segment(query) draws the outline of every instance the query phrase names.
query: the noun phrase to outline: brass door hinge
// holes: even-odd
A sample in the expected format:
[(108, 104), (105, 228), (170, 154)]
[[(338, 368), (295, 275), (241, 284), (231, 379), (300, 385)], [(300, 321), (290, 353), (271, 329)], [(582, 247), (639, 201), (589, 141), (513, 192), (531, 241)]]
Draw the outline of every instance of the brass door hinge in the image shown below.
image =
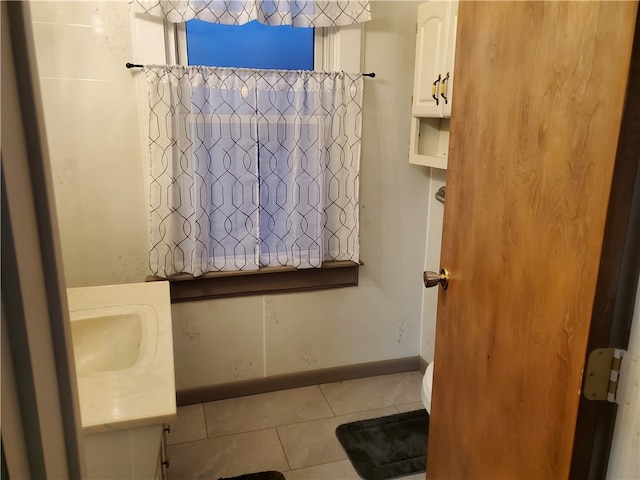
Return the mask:
[(618, 387), (621, 363), (626, 351), (621, 349), (611, 348), (601, 348), (595, 350), (590, 353), (587, 365), (587, 371), (585, 377), (583, 391), (584, 396), (590, 400), (605, 400), (616, 404), (616, 395)]

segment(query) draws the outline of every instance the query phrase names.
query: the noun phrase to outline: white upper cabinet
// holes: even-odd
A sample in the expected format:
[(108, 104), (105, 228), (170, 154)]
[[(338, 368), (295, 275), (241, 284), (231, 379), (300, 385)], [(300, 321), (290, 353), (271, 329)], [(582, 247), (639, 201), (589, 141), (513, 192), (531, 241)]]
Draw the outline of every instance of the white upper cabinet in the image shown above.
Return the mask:
[(450, 116), (453, 85), (455, 44), (458, 5), (456, 1), (446, 1), (432, 0), (418, 6), (417, 38), (412, 113), (413, 117), (445, 117)]
[(447, 168), (449, 132), (449, 120), (453, 96), (454, 63), (458, 7), (458, 1), (431, 0), (418, 6), (418, 16), (413, 96), (409, 161), (414, 164), (443, 169)]

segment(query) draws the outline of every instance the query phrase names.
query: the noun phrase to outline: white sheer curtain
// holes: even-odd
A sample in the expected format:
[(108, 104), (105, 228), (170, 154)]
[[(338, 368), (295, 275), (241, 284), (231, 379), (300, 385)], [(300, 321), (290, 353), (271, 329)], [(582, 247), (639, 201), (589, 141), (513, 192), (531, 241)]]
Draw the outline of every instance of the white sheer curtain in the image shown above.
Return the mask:
[(291, 25), (297, 27), (326, 27), (348, 25), (367, 21), (371, 19), (369, 0), (130, 0), (130, 5), (134, 12), (141, 13), (162, 18), (172, 23), (179, 23), (194, 19), (223, 24), (240, 25), (255, 20), (267, 25)]
[(195, 276), (211, 271), (256, 269), (262, 266), (288, 265), (303, 268), (319, 267), (325, 260), (358, 260), (358, 197), (362, 96), (362, 77), (358, 74), (235, 69), (204, 67), (152, 66), (146, 68), (150, 107), (150, 200), (151, 228), (150, 266), (153, 274), (164, 277), (179, 273), (189, 273)]

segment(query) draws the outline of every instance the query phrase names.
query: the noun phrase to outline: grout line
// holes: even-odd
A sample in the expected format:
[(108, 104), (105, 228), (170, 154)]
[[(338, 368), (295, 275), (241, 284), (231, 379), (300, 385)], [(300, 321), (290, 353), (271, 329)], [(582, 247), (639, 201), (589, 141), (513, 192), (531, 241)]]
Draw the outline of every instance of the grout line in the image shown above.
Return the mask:
[(201, 403), (199, 404), (202, 410), (203, 419), (205, 430), (205, 432), (207, 439), (212, 437), (209, 437), (209, 431), (207, 423), (206, 414), (204, 407), (204, 403)]
[[(278, 427), (272, 426), (268, 427), (260, 428), (253, 430), (245, 431), (232, 433), (228, 433), (223, 435), (216, 436), (206, 438), (208, 439), (222, 439), (228, 437), (240, 435), (244, 435), (275, 429)], [(207, 439), (203, 439), (201, 440), (205, 440)], [(187, 443), (189, 442), (185, 442), (183, 443)]]
[(320, 385), (317, 385), (324, 399), (332, 413), (334, 417), (338, 417), (337, 416), (334, 410), (326, 396)]
[(124, 134), (134, 134), (138, 137), (140, 133), (138, 129), (134, 130), (121, 130), (117, 129), (113, 130), (107, 129), (92, 129), (82, 130), (78, 128), (65, 129), (55, 128), (45, 128), (46, 132), (59, 133), (70, 133), (74, 134), (81, 133), (94, 133), (101, 134), (105, 133)]
[(278, 439), (283, 453), (288, 466), (288, 470), (292, 470), (291, 463), (289, 460), (287, 453), (285, 449), (277, 427), (274, 427)]
[[(39, 75), (41, 80), (79, 81), (92, 82), (111, 83), (126, 84), (133, 83), (133, 79), (112, 79), (98, 78), (76, 77), (60, 77), (45, 75)], [(122, 68), (125, 68), (123, 63)]]
[(207, 440), (208, 440), (208, 438), (204, 438), (202, 439), (188, 440), (181, 442), (171, 443), (167, 443), (167, 447), (171, 447), (181, 445), (189, 444), (197, 442), (201, 442)]
[[(317, 422), (354, 415), (381, 410), (388, 408), (395, 408), (392, 406), (387, 406), (385, 407), (378, 407), (361, 411), (348, 413), (327, 417), (323, 417), (299, 421), (298, 422), (274, 425), (248, 430), (229, 433), (222, 435), (207, 437), (208, 438), (221, 438), (235, 435), (244, 434), (267, 430), (274, 428), (277, 429), (310, 423)], [(376, 416), (371, 418), (377, 418)]]
[(223, 436), (236, 435), (236, 434), (247, 433), (255, 432), (265, 430), (272, 428), (288, 427), (297, 425), (319, 421), (326, 420), (333, 418), (336, 416), (330, 416), (326, 417), (322, 417), (305, 420), (300, 421), (292, 423), (287, 423), (275, 425), (243, 431), (231, 433), (219, 436), (213, 437), (208, 438), (219, 438)]
[[(291, 468), (290, 471), (292, 471), (301, 470), (316, 467), (333, 464), (345, 461), (349, 461), (350, 462), (353, 468), (353, 465), (348, 457), (345, 452), (344, 457), (336, 460), (320, 463), (314, 464), (303, 466), (305, 467)], [(360, 477), (356, 477), (359, 479), (357, 480), (360, 480)], [(354, 469), (355, 471), (355, 466)]]
[[(129, 30), (120, 23), (105, 23), (101, 24), (81, 23), (72, 23), (60, 21), (40, 20), (31, 22), (35, 25), (55, 25), (59, 26), (82, 27), (86, 27), (96, 29), (96, 28), (109, 27), (121, 30)], [(100, 15), (108, 15), (106, 12)]]
[[(178, 442), (167, 445), (172, 446), (192, 443), (199, 442), (211, 439), (220, 439), (233, 436), (243, 435), (275, 429), (277, 434), (277, 427), (271, 426), (272, 427), (267, 427), (254, 430), (232, 433), (218, 436), (203, 438), (201, 439), (189, 440), (182, 442)], [(284, 453), (284, 447), (283, 450)]]
[[(387, 408), (393, 408), (393, 406), (388, 406), (384, 407), (378, 407), (370, 409), (354, 412), (346, 413), (329, 417), (323, 417), (315, 419), (310, 420), (306, 420), (293, 423), (279, 425), (275, 428), (288, 427), (310, 423), (330, 420), (331, 419), (338, 419), (344, 417), (372, 412), (378, 410), (383, 410)], [(373, 418), (378, 418), (376, 417), (370, 417)]]

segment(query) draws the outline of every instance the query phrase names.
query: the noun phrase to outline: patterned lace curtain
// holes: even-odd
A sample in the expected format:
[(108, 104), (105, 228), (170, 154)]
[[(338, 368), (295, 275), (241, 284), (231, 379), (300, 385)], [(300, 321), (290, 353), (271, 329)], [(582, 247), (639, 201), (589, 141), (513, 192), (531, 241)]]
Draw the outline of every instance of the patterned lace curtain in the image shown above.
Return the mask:
[(210, 271), (253, 270), (265, 266), (285, 265), (300, 268), (320, 267), (323, 261), (347, 260), (358, 261), (359, 249), (358, 189), (362, 110), (362, 76), (358, 74), (172, 66), (151, 66), (145, 68), (149, 88), (150, 116), (150, 219), (151, 226), (150, 267), (153, 274), (163, 277), (180, 273), (198, 276)]
[(371, 17), (369, 0), (130, 0), (130, 5), (134, 12), (162, 18), (172, 23), (181, 23), (195, 18), (209, 22), (233, 25), (241, 25), (254, 20), (267, 25), (291, 25), (295, 27), (327, 27), (348, 25), (368, 21)]

